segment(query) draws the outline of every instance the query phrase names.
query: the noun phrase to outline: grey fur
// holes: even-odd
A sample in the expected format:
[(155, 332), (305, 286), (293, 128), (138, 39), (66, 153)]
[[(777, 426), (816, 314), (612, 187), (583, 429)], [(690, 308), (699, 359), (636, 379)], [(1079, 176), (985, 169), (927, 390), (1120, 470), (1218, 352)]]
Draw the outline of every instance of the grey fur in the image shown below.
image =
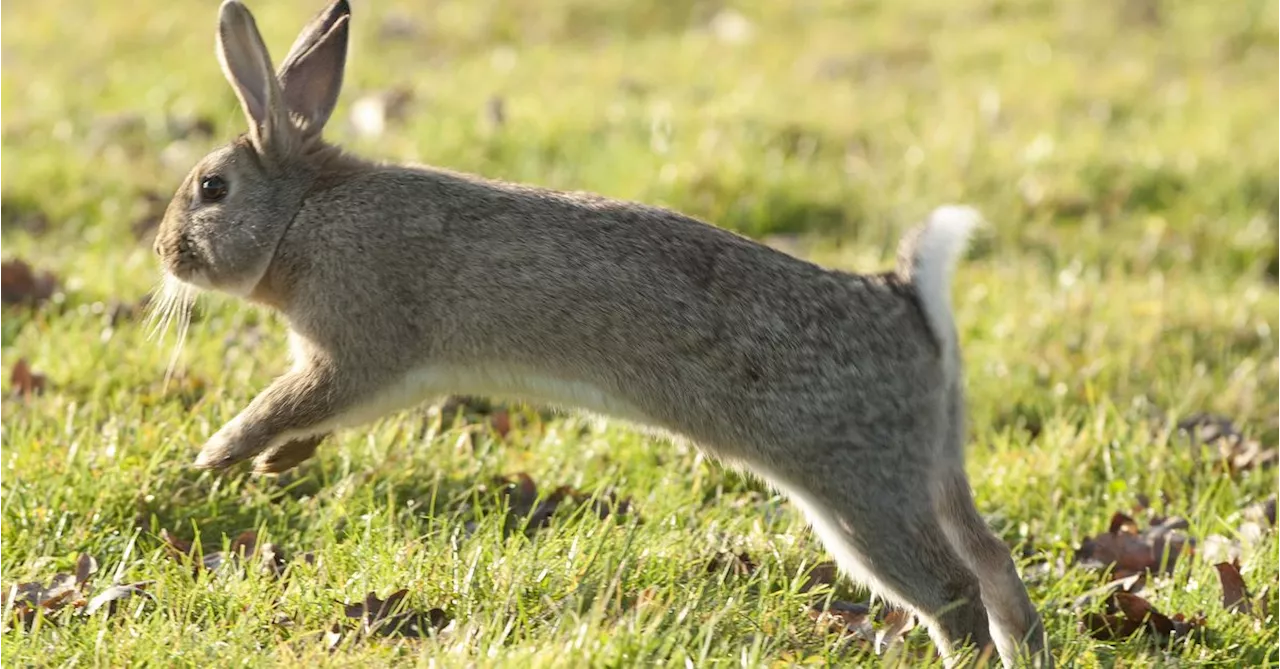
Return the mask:
[[(206, 443), (196, 464), (217, 469), (254, 457), (258, 471), (282, 471), (308, 458), (327, 433), (445, 393), (486, 394), (585, 408), (683, 435), (724, 461), (758, 474), (793, 498), (846, 571), (922, 616), (945, 658), (954, 658), (960, 643), (996, 644), (1006, 665), (1029, 659), (1050, 664), (1040, 623), (1004, 545), (991, 534), (974, 507), (963, 468), (964, 414), (958, 355), (946, 292), (950, 261), (962, 248), (964, 233), (943, 215), (907, 239), (898, 271), (862, 276), (824, 269), (677, 213), (634, 203), (502, 183), (431, 168), (377, 164), (344, 154), (318, 137), (341, 83), (342, 68), (350, 9), (338, 0), (305, 29), (277, 79), (258, 80), (271, 63), (247, 9), (230, 0), (221, 9), (219, 54), (251, 125), (250, 133), (201, 160), (175, 195), (155, 245), (168, 273), (191, 284), (231, 292), (280, 311), (290, 324), (294, 365)], [(229, 183), (225, 200), (201, 202), (199, 183), (214, 173)]]

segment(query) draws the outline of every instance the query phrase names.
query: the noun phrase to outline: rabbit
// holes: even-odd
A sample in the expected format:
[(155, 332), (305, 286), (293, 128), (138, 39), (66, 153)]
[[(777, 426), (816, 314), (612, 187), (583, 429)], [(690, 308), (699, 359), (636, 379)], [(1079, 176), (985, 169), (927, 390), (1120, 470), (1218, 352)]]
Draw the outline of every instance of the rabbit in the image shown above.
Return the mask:
[(183, 287), (227, 293), (280, 312), (288, 322), (292, 366), (204, 444), (194, 465), (218, 470), (253, 457), (257, 472), (282, 472), (311, 457), (327, 434), (450, 393), (503, 397), (603, 414), (688, 439), (722, 462), (758, 475), (797, 505), (845, 573), (921, 618), (947, 663), (960, 663), (964, 646), (995, 647), (1005, 665), (1052, 662), (1041, 623), (1006, 548), (976, 511), (964, 469), (965, 416), (961, 361), (950, 305), (950, 275), (980, 217), (968, 207), (942, 206), (902, 241), (896, 271), (866, 275), (831, 271), (673, 211), (586, 194), (557, 192), (426, 167), (375, 163), (349, 154), (320, 137), (341, 90), (351, 13), (346, 0), (335, 0), (304, 28), (276, 73), (250, 11), (236, 0), (221, 4), (215, 52), (248, 121), (248, 132), (201, 159), (181, 184), (165, 213), (155, 244), (167, 279)]

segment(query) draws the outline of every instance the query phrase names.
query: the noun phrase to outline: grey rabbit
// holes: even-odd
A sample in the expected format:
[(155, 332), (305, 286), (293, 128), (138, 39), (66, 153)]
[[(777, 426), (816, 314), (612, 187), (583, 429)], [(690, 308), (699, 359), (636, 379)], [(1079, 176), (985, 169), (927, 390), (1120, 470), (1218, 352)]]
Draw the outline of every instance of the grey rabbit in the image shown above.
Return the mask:
[(216, 55), (247, 117), (249, 132), (202, 158), (176, 191), (155, 243), (170, 285), (223, 291), (279, 311), (288, 320), (293, 366), (208, 440), (195, 462), (198, 467), (220, 469), (253, 457), (257, 472), (283, 472), (311, 456), (326, 434), (447, 394), (490, 395), (597, 412), (687, 438), (726, 464), (752, 472), (786, 495), (802, 512), (845, 573), (921, 617), (947, 663), (955, 664), (964, 645), (995, 646), (1004, 664), (1051, 664), (1042, 626), (1005, 545), (989, 530), (974, 505), (963, 465), (966, 427), (960, 355), (949, 300), (950, 274), (978, 217), (967, 207), (941, 207), (902, 242), (897, 271), (865, 276), (828, 270), (672, 211), (585, 194), (556, 192), (430, 168), (376, 163), (346, 153), (321, 138), (342, 84), (351, 13), (346, 0), (336, 0), (304, 28), (276, 74), (250, 11), (234, 0), (221, 4)]

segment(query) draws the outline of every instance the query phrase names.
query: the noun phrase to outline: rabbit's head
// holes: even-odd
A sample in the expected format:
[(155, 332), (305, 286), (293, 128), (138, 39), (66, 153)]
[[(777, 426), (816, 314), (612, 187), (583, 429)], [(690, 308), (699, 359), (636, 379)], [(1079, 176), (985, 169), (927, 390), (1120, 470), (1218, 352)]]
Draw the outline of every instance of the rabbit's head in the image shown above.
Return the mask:
[(269, 56), (251, 13), (236, 0), (225, 0), (220, 10), (217, 40), (217, 57), (241, 104), (250, 128), (247, 133), (200, 160), (178, 189), (166, 211), (154, 245), (167, 273), (185, 283), (245, 296), (253, 294), (269, 268), (277, 247), (308, 194), (323, 177), (325, 165), (341, 152), (321, 140), (320, 133), (334, 107), (341, 85), (347, 47), (350, 12), (347, 0), (336, 0), (310, 23), (298, 37), (278, 73), (274, 73)]

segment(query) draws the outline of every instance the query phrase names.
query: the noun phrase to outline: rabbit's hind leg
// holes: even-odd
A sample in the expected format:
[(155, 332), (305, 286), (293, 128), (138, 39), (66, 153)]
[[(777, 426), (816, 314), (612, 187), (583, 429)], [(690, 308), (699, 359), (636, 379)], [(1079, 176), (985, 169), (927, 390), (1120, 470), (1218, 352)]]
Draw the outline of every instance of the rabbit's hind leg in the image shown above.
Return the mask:
[(992, 634), (1003, 658), (1008, 662), (1017, 662), (1045, 668), (1052, 666), (1052, 659), (1047, 650), (1044, 628), (1017, 571), (1008, 547), (993, 534), (975, 507), (969, 485), (961, 465), (957, 463), (939, 477), (936, 503), (943, 526), (953, 545), (977, 574), (981, 583), (982, 597), (991, 618)]
[(928, 498), (928, 490), (902, 476), (886, 484), (884, 476), (878, 476), (875, 485), (859, 485), (858, 475), (837, 482), (833, 473), (819, 485), (804, 486), (778, 485), (806, 515), (821, 540), (847, 574), (864, 583), (882, 596), (913, 611), (924, 622), (944, 659), (952, 666), (964, 644), (971, 644), (981, 651), (991, 644), (987, 614), (982, 603), (979, 581), (947, 539)]

